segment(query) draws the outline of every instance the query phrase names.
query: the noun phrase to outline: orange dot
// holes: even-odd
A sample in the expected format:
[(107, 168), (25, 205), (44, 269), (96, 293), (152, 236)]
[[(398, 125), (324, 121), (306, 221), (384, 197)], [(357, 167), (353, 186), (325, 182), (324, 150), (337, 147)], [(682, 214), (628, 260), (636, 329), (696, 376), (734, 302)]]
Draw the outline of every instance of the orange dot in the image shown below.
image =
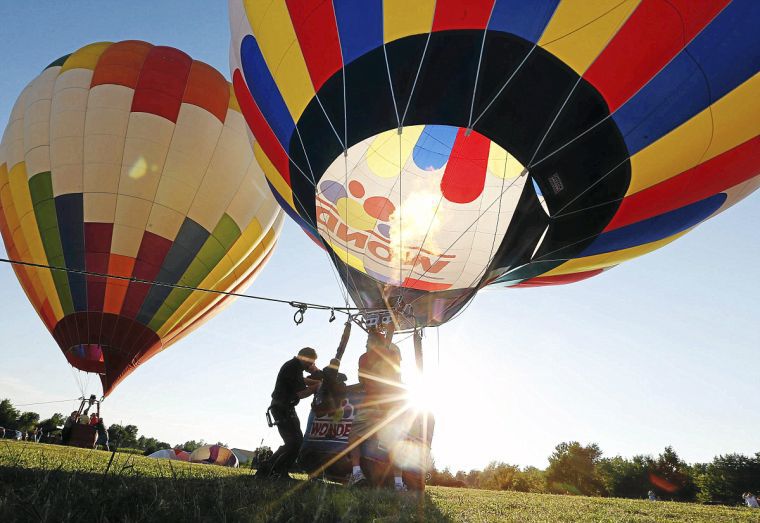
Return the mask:
[(384, 197), (371, 197), (366, 200), (363, 206), (366, 213), (371, 216), (379, 220), (387, 222), (395, 211), (395, 207), (391, 201)]
[(363, 186), (359, 181), (354, 180), (349, 183), (349, 190), (352, 196), (356, 198), (362, 198), (365, 194), (365, 190)]

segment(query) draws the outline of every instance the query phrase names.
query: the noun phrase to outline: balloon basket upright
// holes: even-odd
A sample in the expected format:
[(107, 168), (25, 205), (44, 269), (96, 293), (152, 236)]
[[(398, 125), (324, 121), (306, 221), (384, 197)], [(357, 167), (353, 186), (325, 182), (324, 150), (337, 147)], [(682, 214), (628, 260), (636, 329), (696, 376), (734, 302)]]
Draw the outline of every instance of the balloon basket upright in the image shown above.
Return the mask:
[[(73, 447), (86, 448), (91, 449), (95, 447), (97, 436), (97, 431), (95, 425), (81, 423), (77, 422), (71, 426), (71, 431), (66, 444)], [(87, 418), (88, 415), (93, 407), (95, 408), (94, 414), (100, 419), (100, 405), (102, 400), (97, 400), (95, 395), (90, 395), (88, 398), (82, 397), (80, 403), (77, 413), (77, 419)]]

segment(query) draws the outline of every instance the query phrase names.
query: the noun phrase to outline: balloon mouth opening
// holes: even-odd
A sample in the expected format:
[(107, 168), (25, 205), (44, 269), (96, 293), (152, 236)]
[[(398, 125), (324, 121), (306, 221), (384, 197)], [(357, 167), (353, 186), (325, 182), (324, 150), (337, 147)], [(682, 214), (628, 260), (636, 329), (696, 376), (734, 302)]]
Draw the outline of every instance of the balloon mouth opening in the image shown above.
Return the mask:
[(524, 189), (537, 190), (521, 162), (494, 141), (474, 130), (448, 125), (410, 125), (400, 130), (395, 128), (372, 136), (354, 145), (336, 158), (321, 177), (316, 189), (316, 214), (318, 231), (340, 261), (385, 285), (431, 292), (471, 288), (476, 286), (484, 275), (505, 235)]
[(67, 359), (72, 366), (81, 371), (100, 374), (105, 374), (105, 364), (104, 351), (105, 347), (99, 344), (77, 344), (72, 346), (64, 353)]
[(103, 351), (103, 347), (99, 344), (78, 344), (69, 349), (73, 357), (87, 361), (100, 362), (104, 362)]

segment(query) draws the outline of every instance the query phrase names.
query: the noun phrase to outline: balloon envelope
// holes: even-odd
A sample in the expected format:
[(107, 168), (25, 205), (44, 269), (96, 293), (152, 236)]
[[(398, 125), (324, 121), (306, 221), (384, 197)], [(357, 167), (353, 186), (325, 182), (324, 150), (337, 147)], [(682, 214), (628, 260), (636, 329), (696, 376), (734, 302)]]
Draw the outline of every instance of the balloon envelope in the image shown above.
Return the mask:
[[(231, 291), (245, 287), (266, 261), (280, 230), (282, 214), (271, 196), (249, 145), (245, 123), (229, 83), (216, 70), (176, 49), (135, 41), (91, 44), (52, 63), (26, 87), (15, 104), (0, 147), (0, 227), (8, 255), (15, 260), (123, 277)], [(136, 367), (204, 322), (227, 301), (224, 296), (63, 271), (17, 266), (15, 270), (22, 287), (71, 365), (78, 369), (100, 374), (105, 395)]]
[(570, 0), (477, 0), (248, 2), (230, 0), (232, 82), (256, 141), (255, 152), (275, 196), (288, 214), (331, 256), (357, 305), (384, 309), (398, 297), (411, 304), (418, 323), (432, 326), (448, 320), (484, 286), (515, 287), (562, 284), (581, 280), (667, 244), (752, 192), (758, 185), (759, 77), (758, 3), (751, 0), (703, 2), (577, 2)]
[(238, 467), (239, 464), (238, 459), (232, 451), (225, 447), (217, 445), (202, 446), (195, 450), (190, 454), (189, 461), (193, 463), (201, 463), (232, 467)]
[(190, 453), (180, 449), (161, 449), (147, 456), (150, 458), (159, 459), (166, 459), (184, 461), (189, 461)]

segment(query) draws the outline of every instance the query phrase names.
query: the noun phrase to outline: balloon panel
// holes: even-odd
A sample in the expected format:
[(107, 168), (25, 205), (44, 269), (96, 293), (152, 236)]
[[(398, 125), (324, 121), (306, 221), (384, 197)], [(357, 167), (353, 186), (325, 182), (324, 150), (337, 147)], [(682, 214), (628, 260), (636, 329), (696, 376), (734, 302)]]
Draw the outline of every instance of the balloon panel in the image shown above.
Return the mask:
[[(393, 295), (423, 303), (421, 321), (437, 301), (445, 309), (433, 323), (449, 319), (477, 289), (486, 285), (521, 286), (564, 284), (594, 276), (613, 266), (666, 245), (749, 194), (758, 186), (758, 63), (757, 2), (746, 0), (707, 2), (578, 2), (567, 0), (380, 1), (288, 2), (262, 3), (230, 0), (232, 80), (247, 122), (257, 141), (255, 153), (276, 198), (291, 218), (330, 253), (355, 300), (361, 305), (382, 307)], [(388, 241), (386, 258), (401, 260), (401, 271), (328, 234), (317, 210), (330, 193), (346, 194), (342, 214), (335, 209), (348, 234), (371, 231), (382, 236), (381, 225), (364, 207), (369, 198), (387, 198), (401, 217), (405, 203), (437, 191), (464, 213), (455, 226), (452, 208), (442, 218), (421, 203), (414, 209), (446, 222), (447, 231), (465, 231), (470, 224), (498, 240), (493, 253), (473, 257), (442, 280), (445, 289), (414, 269), (404, 272), (404, 261), (425, 246)], [(463, 128), (467, 144), (482, 141), (482, 148), (498, 148), (527, 170), (530, 183), (524, 182), (516, 204), (507, 205), (507, 220), (489, 220), (490, 211), (506, 197), (481, 191), (483, 169), (474, 167), (447, 199), (446, 173), (453, 161), (444, 151)], [(427, 150), (421, 163), (439, 173), (422, 184), (415, 162), (416, 133), (427, 137), (436, 128), (441, 142)], [(466, 233), (455, 250), (477, 245)], [(477, 200), (478, 208), (469, 219), (464, 211)], [(427, 290), (414, 287), (421, 278)]]
[(150, 458), (159, 459), (166, 459), (184, 461), (189, 461), (190, 453), (183, 450), (176, 448), (171, 449), (161, 449), (147, 456)]
[(238, 459), (230, 449), (217, 445), (206, 446), (200, 447), (192, 452), (189, 457), (189, 461), (192, 463), (201, 463), (232, 467), (237, 467), (239, 464)]
[[(91, 44), (53, 63), (26, 87), (15, 104), (0, 147), (0, 227), (9, 255), (14, 259), (69, 269), (224, 290), (242, 283), (266, 259), (279, 231), (282, 215), (270, 196), (248, 140), (246, 125), (230, 86), (218, 71), (178, 50), (136, 41)], [(101, 373), (106, 394), (135, 367), (176, 340), (224, 299), (167, 287), (46, 269), (15, 267), (16, 272), (28, 297), (72, 365), (82, 370)]]

